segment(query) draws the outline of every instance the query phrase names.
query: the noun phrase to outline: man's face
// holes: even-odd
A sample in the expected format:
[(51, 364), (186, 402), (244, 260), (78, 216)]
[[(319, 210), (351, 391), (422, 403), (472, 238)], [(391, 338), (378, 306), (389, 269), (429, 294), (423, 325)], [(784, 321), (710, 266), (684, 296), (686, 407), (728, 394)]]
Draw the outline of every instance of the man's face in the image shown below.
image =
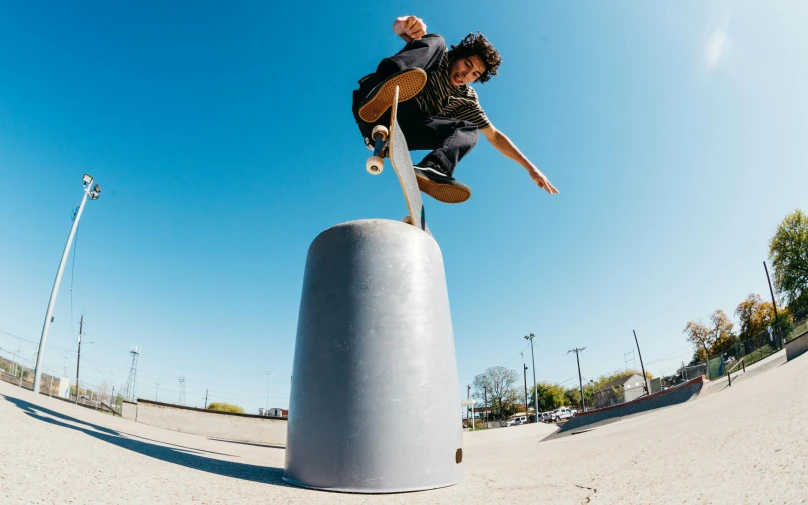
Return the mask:
[(471, 83), (480, 77), (485, 70), (485, 67), (481, 59), (477, 54), (471, 56), (457, 59), (452, 64), (450, 71), (450, 81), (453, 86), (459, 86)]

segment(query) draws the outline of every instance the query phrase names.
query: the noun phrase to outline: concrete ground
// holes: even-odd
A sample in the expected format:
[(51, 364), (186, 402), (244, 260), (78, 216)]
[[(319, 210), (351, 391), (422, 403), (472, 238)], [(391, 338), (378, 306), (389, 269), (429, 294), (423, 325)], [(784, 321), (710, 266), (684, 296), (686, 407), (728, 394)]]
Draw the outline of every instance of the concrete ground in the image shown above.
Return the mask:
[(465, 434), (466, 480), (462, 484), (433, 491), (388, 495), (350, 495), (295, 488), (282, 482), (284, 448), (223, 441), (160, 429), (101, 414), (0, 383), (0, 503), (155, 504), (206, 503), (472, 503), (646, 504), (669, 503), (806, 503), (808, 499), (808, 354), (791, 362), (775, 364), (728, 387), (722, 384), (692, 401), (614, 423), (578, 435), (540, 443), (554, 428), (549, 425), (528, 425)]

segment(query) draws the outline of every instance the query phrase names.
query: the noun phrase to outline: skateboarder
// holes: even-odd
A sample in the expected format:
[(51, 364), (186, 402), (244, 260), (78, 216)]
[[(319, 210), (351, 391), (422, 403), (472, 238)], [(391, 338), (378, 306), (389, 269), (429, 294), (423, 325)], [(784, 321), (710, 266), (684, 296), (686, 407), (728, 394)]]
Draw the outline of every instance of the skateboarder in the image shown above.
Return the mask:
[(426, 24), (414, 15), (395, 19), (392, 30), (407, 43), (400, 52), (381, 61), (375, 73), (363, 77), (353, 95), (353, 113), (368, 146), (372, 146), (371, 131), (376, 124), (389, 124), (389, 109), (395, 87), (399, 86), (401, 95), (397, 118), (410, 150), (432, 150), (415, 168), (420, 190), (445, 203), (460, 203), (471, 197), (471, 189), (452, 177), (458, 163), (476, 144), (480, 131), (495, 148), (524, 167), (539, 186), (550, 194), (559, 193), (543, 173), (524, 156), (506, 135), (494, 127), (481, 107), (476, 92), (468, 85), (474, 82), (484, 83), (497, 74), (501, 59), (499, 53), (481, 33), (470, 34), (448, 50), (441, 35), (426, 33)]

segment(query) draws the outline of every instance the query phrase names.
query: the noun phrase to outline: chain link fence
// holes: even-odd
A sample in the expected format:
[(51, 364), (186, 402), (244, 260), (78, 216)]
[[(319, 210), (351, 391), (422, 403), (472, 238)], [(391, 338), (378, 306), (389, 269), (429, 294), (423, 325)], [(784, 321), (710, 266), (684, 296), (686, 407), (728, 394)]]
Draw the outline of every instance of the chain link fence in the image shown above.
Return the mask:
[(683, 376), (686, 380), (694, 378), (700, 375), (706, 375), (709, 380), (713, 380), (723, 377), (727, 371), (733, 369), (742, 359), (745, 366), (749, 366), (762, 360), (782, 350), (787, 342), (803, 334), (808, 332), (808, 307), (788, 317), (783, 317), (765, 330), (747, 339), (734, 342), (729, 348), (710, 356), (707, 364), (703, 363), (693, 367), (686, 367), (683, 371)]
[[(77, 389), (74, 381), (51, 369), (44, 369), (41, 375), (40, 393), (55, 398), (78, 405), (96, 410), (119, 414), (122, 398), (113, 398), (107, 386), (88, 381), (81, 380)], [(35, 358), (28, 360), (15, 352), (0, 348), (0, 380), (29, 391), (33, 391)]]

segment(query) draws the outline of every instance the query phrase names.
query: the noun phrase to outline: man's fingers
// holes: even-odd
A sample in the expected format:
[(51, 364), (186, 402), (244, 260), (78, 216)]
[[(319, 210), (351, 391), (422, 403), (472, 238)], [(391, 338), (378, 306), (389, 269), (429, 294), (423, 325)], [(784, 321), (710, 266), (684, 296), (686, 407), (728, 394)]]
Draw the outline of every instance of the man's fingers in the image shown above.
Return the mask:
[(405, 20), (404, 25), (405, 29), (409, 31), (410, 30), (415, 26), (419, 19), (415, 16), (410, 16)]
[(534, 180), (540, 188), (544, 190), (549, 194), (558, 194), (558, 190), (553, 186), (545, 176), (537, 174), (533, 174), (535, 175)]
[(425, 34), (425, 30), (423, 29), (419, 29), (412, 32), (408, 34), (413, 38), (417, 40), (421, 39)]

